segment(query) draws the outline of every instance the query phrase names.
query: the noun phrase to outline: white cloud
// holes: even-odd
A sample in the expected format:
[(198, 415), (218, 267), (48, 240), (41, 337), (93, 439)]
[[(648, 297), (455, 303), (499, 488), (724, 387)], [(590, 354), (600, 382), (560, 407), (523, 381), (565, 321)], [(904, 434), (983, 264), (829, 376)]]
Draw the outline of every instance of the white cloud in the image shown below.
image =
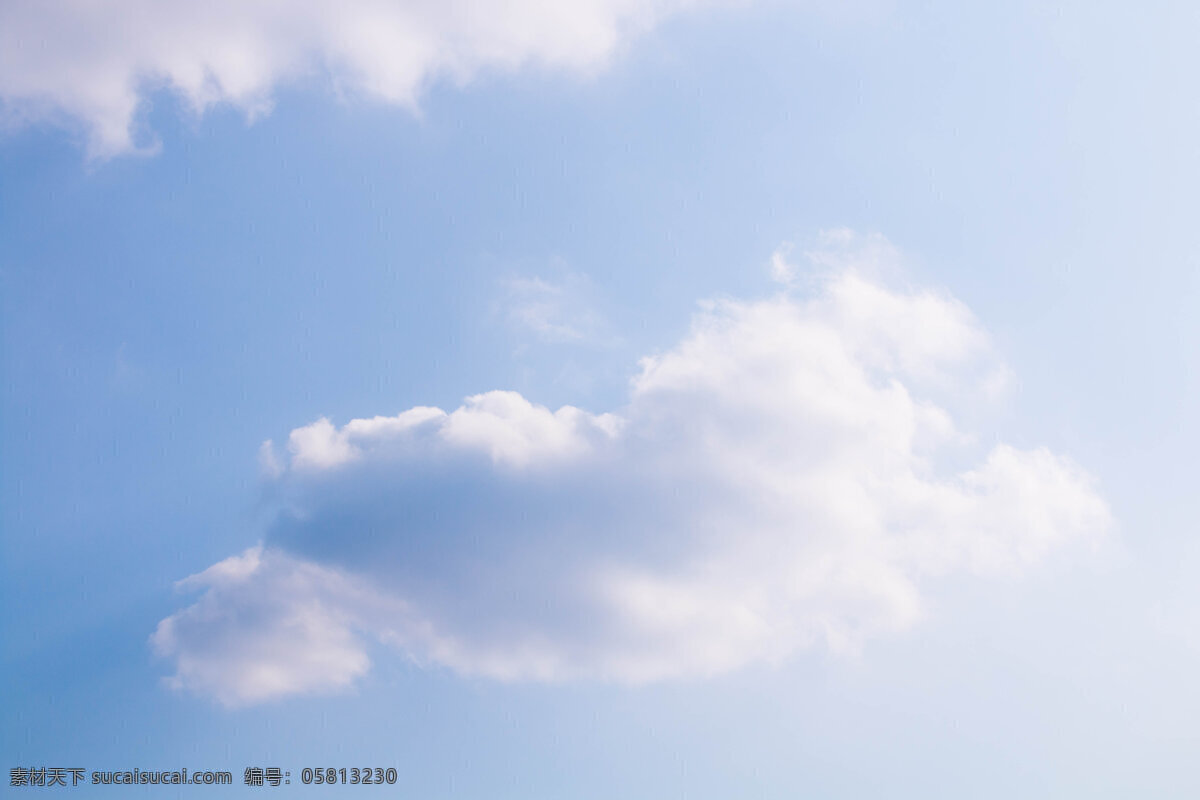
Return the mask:
[(535, 459), (543, 463), (559, 458), (575, 456), (587, 452), (597, 435), (613, 437), (621, 425), (619, 419), (612, 414), (592, 415), (571, 406), (565, 406), (554, 412), (532, 404), (516, 392), (494, 391), (468, 398), (465, 405), (450, 414), (440, 432), (445, 441), (456, 446), (487, 451), (495, 463), (522, 466)]
[(298, 692), (327, 691), (345, 687), (368, 670), (370, 662), (354, 629), (354, 609), (369, 604), (370, 598), (337, 572), (313, 564), (299, 562), (277, 551), (254, 548), (180, 582), (182, 588), (208, 589), (201, 601), (161, 622), (151, 640), (157, 651), (175, 657), (176, 673), (169, 683), (210, 694), (229, 707), (259, 702)]
[(324, 419), (292, 432), (278, 484), (286, 501), (262, 548), (187, 580), (205, 593), (195, 605), (164, 621), (155, 637), (159, 652), (176, 660), (175, 683), (234, 703), (348, 685), (367, 668), (367, 643), (381, 641), (420, 662), (499, 679), (643, 681), (723, 672), (754, 662), (778, 662), (809, 646), (853, 651), (868, 637), (902, 631), (922, 618), (928, 583), (943, 575), (1011, 575), (1070, 547), (1101, 542), (1112, 525), (1108, 508), (1080, 466), (1043, 448), (1023, 450), (1002, 443), (980, 453), (954, 422), (953, 399), (981, 393), (999, 365), (985, 333), (965, 306), (941, 292), (890, 289), (852, 269), (830, 269), (805, 297), (787, 292), (765, 300), (708, 302), (681, 343), (643, 360), (624, 408), (599, 416), (568, 406), (553, 412), (509, 391), (479, 394), (451, 413), (425, 408), (336, 426)]
[[(288, 449), (293, 467), (301, 470), (309, 468), (320, 469), (334, 467), (354, 460), (361, 455), (361, 444), (402, 435), (426, 423), (446, 416), (442, 410), (428, 407), (414, 407), (394, 417), (375, 417), (371, 419), (355, 419), (339, 430), (325, 417), (307, 426), (293, 430), (288, 438)], [(268, 440), (262, 447), (274, 462), (274, 444)]]
[(253, 116), (269, 110), (273, 91), (280, 83), (316, 73), (327, 75), (338, 90), (412, 107), (426, 83), (442, 77), (463, 84), (482, 69), (513, 70), (530, 64), (585, 73), (601, 67), (623, 41), (651, 27), (663, 16), (690, 4), (687, 0), (606, 0), (467, 2), (460, 0), (305, 0), (283, 3), (272, 0), (215, 0), (203, 3), (164, 3), (153, 0), (61, 1), (11, 0), (0, 5), (0, 91), (10, 120), (70, 119), (85, 125), (90, 155), (101, 158), (136, 150), (135, 121), (150, 90), (170, 88), (198, 113), (225, 102)]

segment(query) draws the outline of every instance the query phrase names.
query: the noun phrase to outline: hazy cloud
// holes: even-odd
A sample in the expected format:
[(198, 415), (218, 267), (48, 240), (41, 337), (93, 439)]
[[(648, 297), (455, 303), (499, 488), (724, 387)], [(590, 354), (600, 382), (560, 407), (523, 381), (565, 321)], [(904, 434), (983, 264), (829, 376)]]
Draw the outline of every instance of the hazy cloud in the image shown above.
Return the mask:
[(586, 275), (570, 272), (556, 280), (539, 277), (514, 277), (502, 281), (503, 295), (499, 304), (508, 321), (514, 328), (531, 334), (542, 342), (598, 345), (611, 344), (617, 340), (605, 318), (596, 307), (596, 290)]

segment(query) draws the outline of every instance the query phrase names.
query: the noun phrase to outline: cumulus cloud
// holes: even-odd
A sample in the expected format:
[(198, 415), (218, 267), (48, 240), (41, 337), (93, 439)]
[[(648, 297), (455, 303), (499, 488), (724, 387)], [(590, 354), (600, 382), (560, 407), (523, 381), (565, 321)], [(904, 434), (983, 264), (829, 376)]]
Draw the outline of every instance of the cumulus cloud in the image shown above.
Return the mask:
[[(160, 623), (152, 639), (158, 651), (176, 655), (176, 674), (169, 683), (208, 693), (228, 706), (252, 703), (295, 692), (330, 690), (345, 687), (368, 670), (370, 662), (354, 632), (355, 610), (369, 605), (373, 598), (342, 575), (315, 564), (300, 562), (277, 551), (263, 552), (262, 548), (255, 548), (225, 560), (180, 582), (181, 588), (209, 589), (202, 601)], [(402, 615), (402, 606), (388, 611)]]
[(46, 119), (83, 123), (92, 156), (106, 157), (139, 149), (134, 124), (148, 92), (164, 88), (173, 91), (198, 113), (216, 104), (229, 103), (252, 116), (269, 110), (273, 90), (279, 83), (314, 74), (325, 74), (339, 91), (412, 107), (427, 82), (441, 77), (462, 84), (484, 69), (512, 70), (529, 64), (587, 73), (602, 66), (623, 41), (651, 27), (662, 17), (690, 4), (687, 0), (608, 0), (468, 2), (461, 0), (302, 0), (286, 3), (269, 0), (216, 0), (204, 3), (165, 3), (152, 0), (67, 0), (51, 3), (11, 0), (0, 5), (0, 94), (10, 122)]
[(427, 407), (337, 425), (325, 418), (291, 432), (285, 446), (265, 446), (282, 506), (261, 545), (186, 580), (183, 587), (203, 592), (194, 605), (163, 621), (153, 639), (158, 651), (176, 663), (174, 683), (237, 704), (349, 685), (368, 668), (370, 648), (398, 651), (419, 663), (503, 680), (599, 679), (634, 682), (716, 674), (756, 662), (777, 663), (810, 646), (852, 652), (869, 637), (904, 631), (923, 617), (930, 583), (948, 575), (1010, 576), (1059, 552), (1100, 543), (1113, 524), (1107, 507), (1080, 466), (1044, 448), (1022, 449), (1001, 442), (983, 450), (956, 424), (955, 403), (980, 396), (1001, 366), (981, 325), (963, 304), (942, 292), (890, 288), (850, 267), (838, 267), (808, 288), (754, 301), (723, 300), (704, 304), (682, 342), (642, 360), (625, 405), (609, 413), (544, 408), (514, 392), (481, 393), (450, 412)]

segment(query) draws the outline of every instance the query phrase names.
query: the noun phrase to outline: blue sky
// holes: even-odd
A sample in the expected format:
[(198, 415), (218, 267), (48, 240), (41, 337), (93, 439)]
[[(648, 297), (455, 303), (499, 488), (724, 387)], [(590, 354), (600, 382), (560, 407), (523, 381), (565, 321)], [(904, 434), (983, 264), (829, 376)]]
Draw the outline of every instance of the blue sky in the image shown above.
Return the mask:
[(215, 5), (205, 14), (128, 1), (90, 19), (84, 5), (8, 3), (0, 12), (0, 277), (2, 292), (3, 749), (7, 766), (232, 770), (252, 766), (395, 766), (405, 795), (431, 797), (1065, 797), (1194, 796), (1200, 630), (1194, 458), (1200, 445), (1198, 203), (1197, 13), (1190, 5), (877, 3), (513, 4), (503, 12), (455, 5), (300, 3), (285, 20), (264, 4)]

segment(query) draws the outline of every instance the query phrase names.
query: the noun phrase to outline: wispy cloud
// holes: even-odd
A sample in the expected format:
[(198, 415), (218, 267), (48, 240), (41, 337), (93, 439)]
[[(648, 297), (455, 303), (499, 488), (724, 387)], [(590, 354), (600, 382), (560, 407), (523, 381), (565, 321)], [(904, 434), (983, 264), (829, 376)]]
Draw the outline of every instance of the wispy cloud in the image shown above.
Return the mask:
[(284, 505), (262, 544), (186, 581), (204, 592), (196, 604), (163, 621), (153, 639), (160, 653), (175, 660), (175, 683), (236, 706), (297, 692), (338, 690), (366, 671), (369, 643), (384, 642), (417, 661), (496, 679), (645, 681), (723, 672), (756, 662), (778, 662), (807, 647), (853, 650), (869, 637), (902, 631), (923, 617), (927, 583), (950, 574), (985, 576), (1018, 573), (1056, 553), (1101, 542), (1112, 527), (1110, 512), (1083, 468), (1045, 448), (1021, 449), (1001, 443), (979, 452), (943, 400), (948, 385), (969, 393), (988, 380), (999, 360), (970, 309), (943, 292), (890, 288), (850, 267), (831, 268), (804, 293), (786, 291), (766, 300), (706, 302), (682, 342), (642, 360), (625, 405), (603, 415), (567, 406), (553, 411), (512, 392), (484, 392), (452, 411), (424, 408), (337, 425), (324, 419), (291, 432), (285, 447), (269, 447)]
[(510, 324), (519, 331), (532, 335), (542, 342), (599, 345), (614, 342), (616, 338), (603, 314), (597, 308), (595, 287), (584, 274), (569, 272), (557, 280), (533, 276), (512, 277), (501, 282), (503, 294), (498, 304), (500, 309)]

